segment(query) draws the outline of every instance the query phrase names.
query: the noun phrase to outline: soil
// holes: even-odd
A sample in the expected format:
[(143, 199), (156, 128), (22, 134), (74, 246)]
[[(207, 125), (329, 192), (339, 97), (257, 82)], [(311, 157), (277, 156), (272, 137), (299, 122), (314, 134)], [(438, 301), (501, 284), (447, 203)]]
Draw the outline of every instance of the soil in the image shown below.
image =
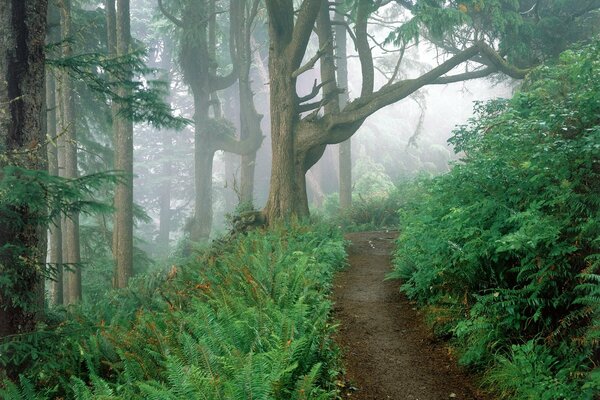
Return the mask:
[(406, 297), (399, 293), (399, 281), (384, 281), (385, 275), (391, 271), (391, 258), (396, 232), (363, 232), (348, 234), (346, 238), (352, 242), (348, 248), (350, 266), (336, 277), (334, 296), (335, 317), (340, 326), (336, 340), (342, 349), (344, 365), (346, 369), (345, 398), (363, 400), (435, 400), (450, 399), (481, 400), (490, 399), (479, 392), (471, 380), (457, 365), (442, 342), (436, 341), (423, 321), (423, 317)]

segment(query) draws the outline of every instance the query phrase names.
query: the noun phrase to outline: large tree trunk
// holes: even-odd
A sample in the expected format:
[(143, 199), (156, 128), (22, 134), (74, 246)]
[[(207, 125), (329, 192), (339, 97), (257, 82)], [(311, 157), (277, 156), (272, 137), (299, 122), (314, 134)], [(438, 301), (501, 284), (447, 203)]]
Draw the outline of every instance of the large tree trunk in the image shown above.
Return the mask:
[[(58, 305), (63, 305), (63, 275), (62, 238), (61, 219), (59, 215), (51, 223), (48, 230), (49, 238), (48, 261), (55, 274), (49, 284), (50, 288), (50, 298), (51, 304)], [(48, 167), (49, 174), (53, 176), (59, 176), (58, 151), (58, 147), (56, 142), (58, 135), (57, 110), (57, 98), (56, 79), (53, 71), (47, 69), (46, 76), (47, 127), (48, 136), (52, 139), (47, 147)], [(48, 11), (48, 23), (49, 29), (47, 35), (47, 40), (49, 45), (56, 45), (60, 40), (61, 35), (59, 27), (60, 25), (60, 14), (58, 9), (51, 4)]]
[[(114, 286), (118, 288), (127, 287), (129, 279), (133, 274), (133, 122), (126, 116), (118, 115), (116, 119), (115, 140), (115, 169), (124, 173), (123, 181), (117, 185), (115, 193), (115, 214), (113, 236), (113, 252), (116, 264)], [(117, 0), (116, 25), (116, 48), (118, 56), (124, 56), (128, 54), (131, 41), (130, 24), (130, 0)], [(129, 97), (130, 89), (122, 87), (117, 92), (123, 98)]]
[[(62, 229), (63, 239), (63, 262), (69, 265), (65, 275), (66, 285), (64, 292), (64, 304), (73, 304), (79, 302), (82, 296), (80, 261), (79, 224), (79, 216), (77, 212), (67, 216)], [(73, 84), (68, 72), (64, 72), (61, 77), (62, 113), (62, 133), (64, 137), (64, 177), (70, 179), (78, 178), (76, 134), (75, 99)], [(71, 0), (62, 0), (61, 5), (61, 28), (63, 44), (62, 57), (71, 57), (73, 52), (70, 42), (72, 38), (71, 19)]]
[[(37, 170), (46, 170), (46, 149), (43, 145), (45, 134), (45, 57), (44, 53), (46, 22), (47, 0), (0, 0), (0, 149), (5, 157), (0, 158), (0, 167), (11, 165)], [(0, 286), (0, 337), (29, 331), (34, 328), (37, 315), (43, 306), (43, 276), (40, 272), (45, 261), (46, 227), (37, 226), (36, 219), (26, 201), (13, 211), (23, 223), (22, 225), (0, 225), (0, 276), (17, 279), (14, 287)], [(9, 246), (16, 246), (16, 250), (11, 250)]]
[[(335, 15), (335, 19), (338, 23), (335, 28), (335, 41), (337, 72), (337, 81), (338, 85), (343, 91), (339, 96), (339, 106), (342, 111), (347, 104), (349, 99), (348, 86), (347, 47), (346, 26), (342, 24), (345, 18), (341, 9)], [(339, 144), (339, 203), (341, 209), (347, 209), (351, 207), (352, 197), (352, 163), (351, 138)], [(342, 9), (342, 4), (338, 3), (337, 7)]]
[(211, 146), (208, 128), (209, 93), (202, 93), (198, 95), (194, 95), (195, 113), (194, 121), (195, 125), (195, 200), (194, 217), (190, 231), (190, 238), (194, 241), (207, 241), (211, 232), (213, 215), (212, 204), (212, 180), (213, 162), (215, 151)]
[(275, 39), (270, 48), (269, 68), (271, 80), (270, 89), (271, 130), (272, 150), (272, 167), (270, 183), (270, 191), (265, 211), (268, 222), (283, 219), (292, 215), (305, 216), (309, 213), (304, 178), (305, 171), (301, 164), (297, 166), (294, 142), (294, 131), (297, 118), (296, 104), (294, 99), (296, 79), (292, 77), (293, 69), (280, 43)]
[(275, 1), (271, 6), (267, 3), (269, 14), (269, 35), (270, 39), (269, 56), (271, 132), (272, 166), (269, 195), (264, 212), (269, 224), (293, 215), (302, 216), (306, 213), (297, 197), (300, 189), (298, 180), (304, 181), (304, 176), (298, 179), (300, 173), (297, 169), (294, 144), (294, 133), (295, 125), (298, 121), (298, 115), (295, 94), (296, 79), (292, 76), (295, 69), (293, 62), (289, 55), (293, 32), (293, 8), (291, 4), (282, 9)]

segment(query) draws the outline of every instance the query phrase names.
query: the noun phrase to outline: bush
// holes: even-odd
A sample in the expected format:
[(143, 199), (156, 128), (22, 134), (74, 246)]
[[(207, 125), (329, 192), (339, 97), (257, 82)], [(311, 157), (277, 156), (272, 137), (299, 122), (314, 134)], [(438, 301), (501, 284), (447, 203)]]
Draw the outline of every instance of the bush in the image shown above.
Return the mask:
[[(488, 369), (493, 384), (504, 396), (522, 399), (589, 399), (598, 391), (599, 373), (591, 371), (600, 361), (597, 350), (600, 344), (600, 195), (600, 40), (591, 45), (563, 53), (557, 65), (541, 67), (531, 74), (522, 91), (509, 100), (497, 100), (477, 105), (475, 118), (467, 125), (457, 129), (451, 141), (465, 157), (449, 173), (421, 185), (425, 191), (401, 212), (402, 233), (398, 240), (394, 277), (405, 279), (402, 289), (412, 298), (440, 309), (455, 310), (456, 318), (448, 318), (444, 331), (452, 333), (463, 348), (462, 362), (471, 367)], [(543, 365), (543, 375), (535, 364)]]
[(89, 310), (78, 309), (70, 318), (44, 330), (0, 344), (1, 361), (5, 369), (18, 365), (29, 365), (19, 382), (4, 381), (0, 385), (0, 398), (21, 399), (187, 399), (320, 399), (335, 398), (336, 389), (333, 381), (338, 371), (336, 352), (331, 336), (334, 330), (329, 317), (331, 304), (328, 298), (334, 271), (343, 264), (345, 255), (342, 237), (326, 229), (311, 230), (301, 226), (286, 226), (270, 231), (257, 231), (210, 249), (185, 266), (174, 266), (166, 276), (155, 275), (133, 280), (129, 289), (114, 293), (109, 300)]

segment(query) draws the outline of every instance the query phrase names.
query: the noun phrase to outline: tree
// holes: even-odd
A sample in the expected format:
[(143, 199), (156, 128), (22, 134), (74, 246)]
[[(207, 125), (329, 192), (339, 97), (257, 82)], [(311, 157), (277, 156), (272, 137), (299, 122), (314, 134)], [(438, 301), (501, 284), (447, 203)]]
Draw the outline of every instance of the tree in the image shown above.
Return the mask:
[(260, 3), (260, 0), (254, 0), (250, 3), (246, 1), (230, 1), (230, 23), (233, 28), (235, 52), (235, 61), (238, 71), (238, 88), (240, 107), (240, 140), (255, 138), (257, 145), (252, 151), (241, 155), (240, 192), (240, 204), (251, 204), (253, 200), (256, 152), (262, 140), (261, 120), (262, 116), (257, 112), (254, 102), (254, 96), (250, 74), (252, 63), (252, 31)]
[[(116, 188), (114, 204), (115, 208), (115, 214), (113, 228), (113, 253), (115, 261), (114, 287), (123, 288), (127, 286), (129, 278), (133, 275), (133, 138), (133, 123), (130, 116), (126, 114), (124, 105), (116, 102), (113, 112), (115, 161), (115, 169), (124, 173), (123, 180)], [(116, 13), (113, 13), (115, 4), (114, 0), (107, 0), (107, 27), (109, 38), (109, 52), (114, 51), (117, 57), (124, 57), (129, 54), (131, 42), (130, 21), (130, 0), (116, 0)], [(121, 99), (131, 97), (131, 89), (124, 85), (120, 85), (116, 92)]]
[[(217, 74), (217, 64), (210, 46), (214, 43), (209, 36), (209, 23), (215, 14), (213, 1), (201, 0), (184, 0), (179, 11), (182, 18), (178, 18), (163, 4), (162, 0), (158, 0), (158, 4), (163, 14), (181, 30), (179, 56), (179, 60), (185, 81), (191, 90), (194, 102), (195, 150), (194, 160), (195, 182), (195, 199), (194, 214), (190, 229), (190, 238), (194, 241), (207, 240), (210, 234), (212, 222), (212, 176), (214, 155), (216, 151), (221, 150), (238, 154), (250, 154), (256, 151), (262, 141), (262, 137), (249, 137), (238, 140), (234, 137), (230, 123), (220, 118), (215, 118), (220, 112), (214, 111), (217, 107), (212, 94), (233, 85), (237, 78), (237, 66), (228, 74), (224, 76)], [(211, 106), (213, 110), (213, 119), (210, 115)], [(231, 57), (235, 60), (236, 56)]]
[[(347, 47), (347, 38), (345, 18), (341, 2), (336, 5), (336, 10), (334, 19), (335, 25), (335, 49), (337, 73), (336, 76), (338, 85), (344, 92), (339, 94), (339, 105), (341, 109), (345, 108), (349, 100), (348, 87)], [(352, 153), (351, 138), (339, 144), (339, 204), (341, 209), (349, 209), (352, 203)]]
[[(271, 95), (272, 155), (273, 163), (269, 196), (265, 211), (267, 220), (272, 221), (294, 215), (305, 216), (309, 213), (305, 179), (306, 171), (318, 161), (327, 145), (340, 143), (350, 138), (368, 117), (381, 108), (405, 98), (425, 86), (431, 84), (442, 84), (484, 77), (499, 72), (517, 79), (523, 78), (527, 72), (528, 63), (522, 63), (520, 69), (508, 62), (517, 59), (518, 54), (510, 51), (518, 37), (514, 35), (525, 25), (522, 4), (506, 4), (500, 1), (455, 3), (450, 1), (416, 1), (400, 0), (395, 3), (413, 14), (412, 19), (398, 27), (392, 40), (399, 46), (404, 46), (425, 31), (432, 40), (449, 49), (443, 62), (417, 78), (391, 81), (375, 91), (373, 58), (367, 29), (369, 15), (385, 2), (366, 0), (355, 0), (353, 38), (362, 70), (362, 87), (360, 96), (349, 103), (343, 110), (339, 110), (338, 98), (339, 86), (332, 75), (331, 54), (330, 12), (322, 0), (303, 0), (296, 11), (292, 0), (266, 0), (269, 19), (270, 53), (269, 62)], [(321, 81), (309, 96), (300, 97), (296, 91), (296, 78), (311, 67), (321, 59)], [(319, 50), (306, 63), (302, 64), (315, 22), (319, 28)], [(572, 11), (565, 18), (579, 18), (597, 7), (597, 1), (586, 2), (586, 7), (577, 8), (579, 15)], [(456, 67), (469, 61), (478, 65), (469, 72), (447, 75)], [(499, 47), (511, 56), (507, 59), (502, 57), (491, 45), (499, 42)], [(321, 93), (321, 100), (307, 103)], [(533, 46), (537, 43), (533, 41), (528, 45)]]
[[(53, 70), (47, 67), (46, 78), (47, 129), (48, 135), (53, 140), (47, 145), (48, 168), (48, 173), (52, 176), (59, 176), (58, 149), (56, 141), (58, 137), (58, 111), (57, 92), (56, 88), (57, 84), (55, 74)], [(50, 223), (48, 232), (49, 236), (48, 261), (50, 265), (56, 268), (56, 272), (51, 281), (50, 297), (53, 305), (63, 305), (63, 265), (62, 242), (62, 228), (61, 218), (59, 217)], [(58, 8), (51, 2), (48, 8), (48, 21), (47, 44), (51, 46), (56, 46), (60, 41), (61, 36), (60, 29), (60, 14)]]
[[(75, 107), (75, 94), (72, 79), (65, 69), (60, 75), (59, 88), (60, 131), (58, 151), (63, 153), (61, 157), (64, 161), (63, 170), (58, 172), (63, 178), (74, 179), (78, 177), (76, 120)], [(82, 297), (80, 262), (81, 264), (79, 237), (79, 214), (71, 213), (64, 218), (62, 224), (62, 247), (63, 263), (68, 267), (64, 275), (65, 283), (63, 292), (64, 304), (71, 304), (79, 302)], [(61, 17), (62, 57), (68, 58), (73, 56), (72, 42), (72, 33), (71, 0), (58, 0)]]
[[(45, 62), (44, 47), (45, 43), (47, 0), (33, 0), (25, 2), (20, 0), (1, 0), (0, 8), (0, 165), (3, 169), (0, 176), (2, 180), (7, 179), (6, 167), (14, 166), (41, 171), (46, 169), (46, 151), (43, 145), (45, 136), (45, 92), (44, 88)], [(0, 337), (30, 331), (35, 326), (36, 316), (43, 304), (43, 268), (45, 260), (45, 228), (37, 224), (37, 213), (42, 211), (29, 208), (26, 197), (18, 204), (6, 204), (3, 198), (0, 210), (4, 220), (0, 230), (0, 273), (3, 278), (0, 288)], [(0, 196), (6, 197), (7, 193), (3, 191)]]

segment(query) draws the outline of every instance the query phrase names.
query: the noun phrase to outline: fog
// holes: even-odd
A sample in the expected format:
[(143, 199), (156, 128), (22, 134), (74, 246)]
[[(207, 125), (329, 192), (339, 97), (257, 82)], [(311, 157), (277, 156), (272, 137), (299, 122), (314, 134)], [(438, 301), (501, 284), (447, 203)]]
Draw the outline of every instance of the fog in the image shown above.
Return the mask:
[[(508, 78), (497, 77), (442, 85), (429, 85), (412, 95), (369, 116), (352, 139), (352, 177), (354, 187), (366, 172), (377, 170), (384, 181), (393, 183), (412, 178), (420, 174), (439, 174), (448, 171), (456, 156), (447, 142), (455, 126), (466, 123), (473, 112), (474, 102), (493, 98), (510, 96), (516, 84)], [(160, 234), (161, 209), (166, 197), (169, 205), (169, 240), (172, 245), (181, 236), (186, 222), (192, 217), (194, 208), (194, 140), (193, 125), (178, 132), (154, 129), (141, 123), (135, 126), (135, 201), (142, 206), (151, 219), (137, 226), (145, 244), (144, 249), (156, 254), (158, 250), (154, 244)], [(176, 114), (190, 119), (194, 117), (193, 99), (178, 65), (177, 40), (172, 40), (172, 28), (158, 27), (166, 33), (164, 37), (157, 36), (155, 27), (149, 30), (148, 21), (157, 21), (157, 12), (148, 0), (132, 1), (132, 21), (133, 36), (141, 40), (149, 51), (149, 66), (170, 72), (166, 76), (171, 78), (169, 101)], [(262, 115), (261, 126), (264, 139), (256, 157), (253, 205), (257, 210), (264, 207), (268, 197), (271, 163), (269, 96), (268, 45), (265, 40), (255, 38), (252, 43), (252, 67), (250, 72), (256, 110)], [(239, 201), (240, 189), (240, 156), (217, 150), (213, 171), (213, 237), (227, 230), (227, 216), (233, 213)], [(375, 69), (375, 89), (385, 85), (397, 66), (398, 50), (393, 44), (383, 45), (395, 22), (409, 18), (398, 14), (395, 7), (385, 7), (375, 15), (369, 29)], [(320, 161), (306, 173), (307, 188), (311, 209), (319, 208), (327, 198), (335, 198), (339, 189), (338, 145), (329, 145)], [(407, 47), (396, 80), (416, 77), (446, 60), (425, 38)], [(237, 85), (218, 93), (223, 115), (240, 131), (240, 108)], [(362, 79), (357, 51), (349, 39), (348, 52), (348, 93), (351, 100), (360, 94)], [(315, 81), (320, 82), (319, 62), (315, 66), (298, 77), (297, 88), (300, 95), (310, 93)], [(312, 57), (318, 48), (317, 39), (313, 33), (304, 61)], [(226, 44), (220, 44), (220, 61), (225, 66), (230, 63)], [(255, 24), (254, 31), (262, 38), (267, 27), (264, 19)], [(465, 72), (471, 65), (460, 65), (455, 72)], [(219, 15), (223, 24), (228, 23), (225, 15)]]

